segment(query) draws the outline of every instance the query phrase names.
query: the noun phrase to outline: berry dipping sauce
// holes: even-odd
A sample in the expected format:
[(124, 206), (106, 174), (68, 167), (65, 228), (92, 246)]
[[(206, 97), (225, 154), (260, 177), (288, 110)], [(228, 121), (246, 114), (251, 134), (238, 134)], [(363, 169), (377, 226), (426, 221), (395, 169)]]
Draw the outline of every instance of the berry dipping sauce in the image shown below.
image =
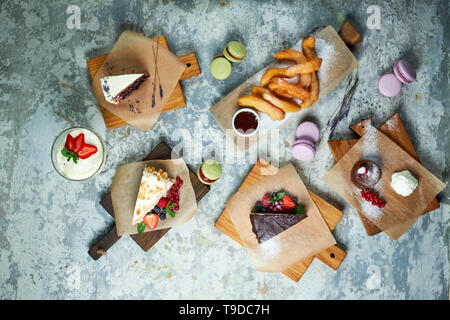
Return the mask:
[(246, 137), (251, 136), (256, 133), (259, 127), (259, 123), (260, 123), (258, 114), (254, 110), (247, 108), (242, 108), (237, 111), (234, 115), (232, 121), (233, 128), (236, 133), (241, 136)]

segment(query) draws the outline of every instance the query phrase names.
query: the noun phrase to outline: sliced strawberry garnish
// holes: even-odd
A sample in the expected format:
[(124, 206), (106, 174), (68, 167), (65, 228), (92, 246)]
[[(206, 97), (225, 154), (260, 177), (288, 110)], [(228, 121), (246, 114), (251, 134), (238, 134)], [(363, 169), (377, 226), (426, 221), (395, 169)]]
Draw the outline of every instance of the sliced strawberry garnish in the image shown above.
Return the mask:
[(151, 230), (154, 230), (156, 227), (158, 223), (159, 217), (157, 214), (153, 213), (150, 214), (146, 215), (145, 215), (143, 219), (143, 221), (147, 227)]
[(290, 210), (294, 208), (296, 204), (294, 202), (288, 195), (284, 195), (284, 197), (282, 199), (282, 209), (285, 210)]
[(80, 151), (78, 153), (78, 157), (82, 159), (85, 159), (89, 157), (97, 152), (97, 147), (93, 145), (88, 144), (84, 144)]
[(171, 200), (169, 199), (164, 197), (160, 199), (158, 203), (158, 206), (161, 208), (165, 208), (168, 203)]
[(65, 147), (67, 149), (70, 151), (74, 151), (75, 147), (75, 140), (69, 133), (66, 138)]
[(77, 153), (81, 150), (84, 145), (84, 135), (85, 134), (81, 133), (76, 137), (75, 136), (74, 143), (75, 141), (75, 146), (73, 152)]
[(269, 200), (270, 196), (269, 194), (265, 194), (261, 202), (262, 207), (266, 208), (267, 207), (268, 207), (273, 203)]

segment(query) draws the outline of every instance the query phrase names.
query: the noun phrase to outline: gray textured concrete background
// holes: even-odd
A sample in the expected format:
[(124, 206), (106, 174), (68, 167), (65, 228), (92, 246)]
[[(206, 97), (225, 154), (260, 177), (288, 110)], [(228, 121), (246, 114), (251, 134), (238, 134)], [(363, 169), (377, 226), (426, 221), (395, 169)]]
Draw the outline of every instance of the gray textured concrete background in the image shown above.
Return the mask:
[[(371, 115), (377, 125), (396, 111), (400, 112), (423, 164), (444, 181), (448, 180), (449, 146), (448, 142), (449, 17), (448, 1), (168, 1), (2, 1), (0, 5), (0, 102), (0, 299), (176, 299), (180, 298), (301, 299), (449, 299), (449, 188), (440, 195), (441, 208), (420, 218), (407, 234), (395, 242), (383, 234), (368, 238), (355, 210), (323, 183), (322, 178), (334, 162), (326, 142), (330, 138), (354, 138), (347, 126)], [(219, 99), (271, 61), (271, 54), (295, 43), (314, 27), (329, 24), (338, 30), (346, 17), (352, 18), (365, 40), (354, 52), (360, 63), (360, 68), (312, 108), (302, 113), (298, 121), (282, 131), (282, 139), (292, 144), (295, 125), (307, 116), (315, 119), (322, 130), (316, 158), (312, 163), (304, 164), (292, 159), (287, 147), (283, 149), (281, 163), (294, 162), (308, 187), (343, 210), (345, 214), (334, 233), (337, 241), (345, 246), (348, 256), (336, 272), (315, 260), (298, 284), (280, 274), (256, 273), (245, 250), (214, 228), (214, 223), (223, 209), (225, 201), (238, 187), (252, 165), (224, 166), (223, 177), (200, 203), (198, 215), (188, 223), (171, 231), (148, 252), (143, 252), (129, 236), (121, 239), (99, 261), (93, 261), (87, 253), (89, 246), (115, 223), (98, 202), (108, 192), (117, 165), (140, 160), (162, 139), (174, 146), (170, 132), (181, 126), (192, 130), (196, 119), (202, 120), (204, 130), (209, 132), (204, 145), (223, 139), (223, 135), (207, 110)], [(124, 29), (131, 29), (151, 36), (166, 34), (171, 49), (177, 56), (196, 51), (203, 73), (182, 83), (188, 106), (162, 115), (152, 131), (144, 132), (129, 126), (107, 131), (90, 88), (91, 82), (85, 60), (107, 52)], [(50, 149), (54, 138), (61, 130), (74, 125), (86, 126), (100, 133), (109, 144), (109, 159), (105, 170), (93, 179), (80, 183), (66, 181), (55, 172), (50, 161)], [(381, 96), (376, 89), (376, 80), (402, 56), (417, 66), (417, 81), (404, 87), (400, 95), (390, 99)], [(232, 76), (224, 82), (215, 81), (208, 72), (209, 62), (231, 38), (246, 43), (248, 54), (243, 63), (235, 65)], [(368, 5), (378, 5), (381, 11), (381, 30), (366, 29)], [(66, 8), (76, 4), (81, 10), (81, 29), (68, 29)], [(337, 127), (330, 125), (337, 119)]]

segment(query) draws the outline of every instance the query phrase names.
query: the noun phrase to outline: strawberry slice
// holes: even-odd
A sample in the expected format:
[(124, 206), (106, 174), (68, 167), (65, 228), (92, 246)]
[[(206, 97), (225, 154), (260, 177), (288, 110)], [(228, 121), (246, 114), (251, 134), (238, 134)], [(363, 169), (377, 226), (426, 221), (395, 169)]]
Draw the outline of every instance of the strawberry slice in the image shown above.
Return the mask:
[(84, 135), (85, 134), (81, 133), (76, 137), (75, 136), (74, 143), (75, 141), (75, 146), (73, 152), (77, 153), (81, 150), (84, 145)]
[(78, 153), (78, 157), (82, 159), (85, 159), (89, 157), (97, 152), (97, 147), (93, 145), (88, 144), (84, 144), (80, 151)]
[(66, 138), (65, 147), (67, 149), (70, 151), (74, 151), (75, 147), (75, 140), (69, 133)]
[(262, 200), (261, 203), (262, 207), (266, 208), (267, 207), (268, 207), (273, 203), (269, 200), (270, 196), (271, 195), (267, 194), (265, 195), (264, 195)]
[(143, 219), (143, 221), (147, 227), (151, 230), (154, 230), (156, 227), (158, 223), (159, 217), (157, 214), (153, 213), (150, 214), (146, 215), (145, 215)]
[(289, 210), (293, 209), (296, 205), (292, 199), (287, 195), (285, 195), (282, 199), (282, 209), (285, 210)]

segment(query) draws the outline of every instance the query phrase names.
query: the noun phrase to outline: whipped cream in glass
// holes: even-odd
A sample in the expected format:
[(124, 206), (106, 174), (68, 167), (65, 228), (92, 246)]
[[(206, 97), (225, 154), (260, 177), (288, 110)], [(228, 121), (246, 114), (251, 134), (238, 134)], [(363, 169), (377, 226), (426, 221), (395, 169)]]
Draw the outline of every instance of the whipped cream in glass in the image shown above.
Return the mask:
[[(53, 143), (52, 150), (52, 162), (57, 172), (67, 179), (76, 181), (85, 180), (100, 172), (104, 166), (107, 157), (105, 145), (103, 140), (99, 135), (88, 129), (78, 127), (67, 129), (60, 133)], [(81, 133), (84, 133), (84, 143), (93, 145), (97, 147), (97, 152), (85, 159), (79, 158), (76, 163), (72, 160), (69, 161), (61, 152), (65, 145), (65, 144), (68, 133), (74, 138)]]

